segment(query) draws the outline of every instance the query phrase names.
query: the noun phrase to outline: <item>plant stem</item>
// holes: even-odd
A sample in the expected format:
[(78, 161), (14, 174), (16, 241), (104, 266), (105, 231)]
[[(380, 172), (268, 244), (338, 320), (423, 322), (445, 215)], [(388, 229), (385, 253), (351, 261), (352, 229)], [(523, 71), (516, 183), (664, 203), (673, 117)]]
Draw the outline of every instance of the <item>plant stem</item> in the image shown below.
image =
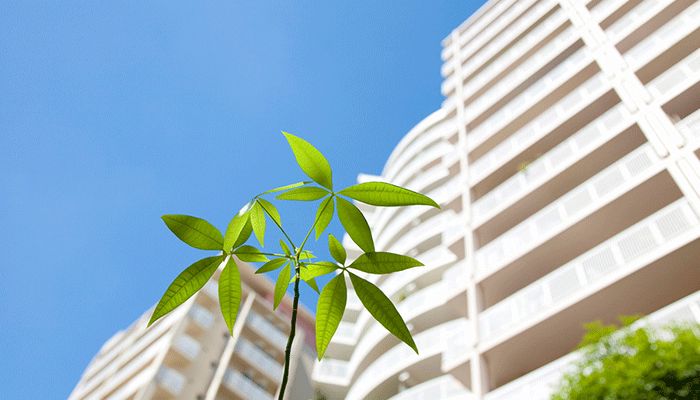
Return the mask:
[(297, 254), (294, 261), (296, 278), (294, 288), (294, 296), (291, 322), (290, 333), (285, 353), (285, 363), (282, 383), (281, 384), (279, 396), (278, 400), (284, 400), (284, 395), (288, 379), (292, 345), (295, 334), (296, 321), (298, 305), (300, 294), (299, 290), (300, 272), (299, 254)]

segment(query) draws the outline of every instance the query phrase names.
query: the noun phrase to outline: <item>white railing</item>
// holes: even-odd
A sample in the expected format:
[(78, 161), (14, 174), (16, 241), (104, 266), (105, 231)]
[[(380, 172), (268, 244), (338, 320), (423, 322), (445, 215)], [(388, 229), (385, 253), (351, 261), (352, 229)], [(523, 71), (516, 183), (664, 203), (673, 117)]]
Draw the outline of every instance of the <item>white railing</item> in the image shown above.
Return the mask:
[[(504, 0), (499, 2), (478, 19), (480, 20), (470, 24), (465, 31), (460, 33), (458, 47), (461, 47), (460, 53), (463, 57), (470, 56), (495, 34), (499, 29), (503, 29), (509, 23), (521, 12), (532, 4), (534, 0), (517, 1), (513, 0)], [(458, 28), (461, 30), (464, 24)], [(468, 19), (465, 23), (469, 23)]]
[(212, 325), (214, 320), (214, 316), (212, 312), (201, 306), (195, 303), (193, 303), (188, 313), (189, 317), (203, 327), (208, 329)]
[(203, 286), (203, 291), (208, 295), (214, 299), (218, 300), (218, 282), (212, 279), (211, 279)]
[(398, 344), (375, 360), (371, 365), (366, 368), (353, 384), (348, 393), (346, 399), (364, 399), (374, 388), (393, 375), (427, 358), (440, 354), (450, 346), (446, 338), (452, 337), (454, 331), (462, 329), (467, 319), (460, 318), (437, 326), (413, 336), (414, 341), (421, 354), (416, 354), (410, 347), (403, 343)]
[[(605, 82), (601, 73), (594, 76), (537, 117), (532, 120), (469, 166), (469, 181), (472, 186), (509, 161), (516, 155), (550, 133), (552, 129), (576, 111), (581, 109), (589, 104), (610, 88), (609, 83)], [(604, 115), (610, 115), (609, 112), (598, 118), (611, 118)], [(606, 129), (614, 128), (606, 123)], [(620, 106), (616, 106), (613, 110), (622, 108)], [(615, 111), (616, 114), (625, 111)]]
[(498, 111), (485, 120), (467, 135), (467, 142), (469, 149), (473, 149), (497, 132), (501, 128), (509, 123), (525, 109), (529, 108), (538, 101), (542, 99), (545, 95), (554, 89), (560, 87), (563, 82), (576, 74), (586, 65), (590, 63), (591, 59), (590, 51), (586, 45), (571, 55), (563, 62), (551, 70), (544, 76), (530, 86), (524, 91), (514, 98)]
[(163, 388), (170, 393), (174, 395), (178, 395), (182, 390), (186, 381), (185, 376), (173, 369), (162, 365), (156, 374), (155, 379), (159, 384)]
[(125, 365), (121, 365), (114, 371), (112, 371), (112, 375), (108, 378), (106, 383), (103, 387), (107, 387), (112, 388), (120, 386), (138, 372), (154, 361), (154, 359), (162, 347), (167, 345), (169, 338), (168, 336), (164, 336), (149, 347), (139, 354)]
[(270, 322), (261, 316), (251, 310), (248, 315), (246, 321), (250, 326), (254, 330), (264, 337), (280, 349), (284, 349), (287, 341), (287, 336)]
[(611, 43), (617, 43), (631, 33), (648, 21), (651, 17), (656, 15), (662, 10), (670, 4), (670, 2), (658, 0), (645, 0), (639, 4), (607, 28), (605, 32), (608, 38)]
[[(664, 100), (668, 97), (672, 96), (681, 90), (691, 86), (700, 79), (700, 50), (697, 50), (688, 56), (647, 84), (646, 87), (653, 96), (658, 100)], [(697, 8), (700, 12), (700, 7)]]
[(697, 229), (699, 220), (685, 198), (681, 198), (554, 271), (483, 312), (479, 316), (480, 336), (481, 340), (492, 340), (504, 334), (510, 334), (536, 317), (586, 291), (591, 287), (606, 279), (614, 273), (634, 270), (640, 267), (632, 261), (670, 242), (682, 234)]
[(700, 24), (700, 3), (695, 3), (686, 9), (646, 38), (625, 53), (624, 58), (632, 70), (636, 70), (650, 61), (671, 47), (696, 29)]
[(419, 224), (409, 231), (401, 236), (388, 247), (388, 251), (399, 254), (405, 254), (415, 247), (423, 241), (441, 233), (442, 228), (454, 219), (458, 217), (454, 211), (450, 210), (446, 210)]
[[(582, 358), (581, 352), (574, 352), (560, 358), (497, 389), (484, 395), (484, 400), (549, 400), (564, 374), (573, 370), (574, 364)], [(631, 330), (647, 325), (662, 325), (674, 321), (679, 323), (688, 322), (696, 323), (700, 322), (700, 292), (696, 292), (646, 317), (632, 325)]]
[(240, 337), (237, 343), (234, 351), (239, 354), (244, 358), (248, 360), (249, 363), (256, 366), (271, 378), (278, 382), (281, 380), (283, 368), (279, 363), (256, 346), (248, 341), (244, 338)]
[(175, 341), (172, 346), (181, 354), (191, 361), (196, 358), (201, 348), (201, 344), (197, 340), (186, 334), (181, 334)]
[(474, 395), (459, 381), (451, 375), (445, 375), (420, 384), (405, 390), (388, 399), (390, 400), (458, 400), (475, 400)]
[[(519, 18), (504, 31), (503, 31), (487, 46), (471, 57), (467, 58), (464, 49), (460, 54), (462, 60), (467, 60), (462, 66), (461, 70), (465, 76), (477, 69), (481, 66), (509, 43), (518, 37), (523, 31), (548, 12), (555, 6), (555, 2), (550, 0), (541, 0), (528, 11)], [(485, 37), (489, 35), (488, 29), (481, 33), (480, 37)]]
[[(558, 53), (575, 40), (575, 33), (573, 27), (569, 27), (537, 52), (529, 57), (526, 61), (479, 97), (479, 99), (465, 108), (465, 114), (471, 118), (480, 114), (494, 103), (506, 93), (511, 90), (554, 57)], [(463, 85), (463, 97), (468, 98), (492, 78), (506, 69), (520, 56), (530, 50), (565, 21), (566, 17), (565, 13), (562, 9), (558, 9), (544, 21), (504, 53), (476, 76)]]
[(225, 372), (222, 380), (225, 386), (230, 390), (240, 395), (244, 398), (251, 400), (272, 400), (273, 396), (268, 393), (247, 377), (232, 368), (228, 368)]
[(590, 11), (593, 18), (597, 23), (602, 21), (615, 11), (619, 9), (621, 6), (627, 2), (627, 0), (603, 0), (593, 7)]
[[(472, 217), (474, 224), (478, 225), (496, 210), (502, 210), (566, 169), (609, 140), (631, 124), (633, 120), (624, 104), (619, 104), (540, 157), (472, 204)], [(513, 142), (504, 142), (507, 146), (494, 149), (494, 155), (501, 154), (504, 160), (509, 160), (518, 150), (517, 144), (538, 139), (537, 130), (533, 129), (525, 132), (532, 132), (534, 137), (527, 137), (513, 136)]]
[(477, 274), (482, 276), (499, 269), (506, 263), (513, 260), (557, 234), (589, 213), (621, 195), (644, 179), (652, 172), (658, 158), (650, 144), (646, 143), (641, 146), (552, 203), (481, 248), (475, 253), (475, 265)]
[(417, 175), (421, 174), (424, 167), (437, 159), (453, 151), (454, 150), (453, 146), (446, 141), (437, 141), (417, 154), (405, 165), (392, 181), (395, 185), (402, 186), (416, 178)]
[(695, 140), (700, 139), (700, 108), (692, 114), (684, 118), (683, 120), (676, 124), (677, 129), (681, 132), (690, 140)]

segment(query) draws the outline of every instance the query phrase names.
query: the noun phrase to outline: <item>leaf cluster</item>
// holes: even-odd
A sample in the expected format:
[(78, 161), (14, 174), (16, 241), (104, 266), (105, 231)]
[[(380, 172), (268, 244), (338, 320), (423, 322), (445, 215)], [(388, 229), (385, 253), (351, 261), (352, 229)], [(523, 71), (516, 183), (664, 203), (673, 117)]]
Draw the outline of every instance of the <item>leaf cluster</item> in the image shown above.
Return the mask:
[[(370, 314), (389, 331), (417, 352), (419, 352), (404, 321), (388, 297), (374, 284), (358, 275), (357, 271), (368, 274), (387, 274), (423, 265), (413, 258), (397, 254), (376, 251), (369, 225), (363, 214), (350, 200), (377, 206), (427, 205), (440, 208), (433, 200), (419, 193), (384, 182), (366, 182), (334, 192), (331, 168), (324, 156), (309, 143), (291, 134), (284, 133), (299, 166), (311, 180), (276, 188), (257, 195), (232, 218), (224, 234), (206, 220), (186, 215), (164, 215), (162, 219), (170, 230), (181, 240), (196, 249), (218, 251), (217, 255), (204, 258), (187, 267), (170, 285), (154, 310), (149, 325), (176, 308), (203, 287), (219, 267), (223, 267), (219, 280), (219, 297), (222, 314), (232, 334), (241, 300), (241, 281), (236, 259), (246, 262), (264, 262), (255, 273), (264, 273), (281, 269), (275, 285), (273, 309), (278, 307), (290, 283), (303, 281), (320, 294), (317, 307), (316, 324), (317, 353), (320, 360), (339, 325), (347, 303), (347, 281), (351, 282), (356, 294)], [(306, 202), (319, 201), (311, 227), (306, 236), (298, 245), (289, 237), (283, 228), (280, 214), (272, 202), (262, 197), (274, 194), (276, 200), (302, 201)], [(316, 240), (320, 238), (336, 214), (351, 239), (365, 252), (349, 264), (346, 252), (339, 240), (328, 234), (328, 249), (334, 261), (320, 261), (304, 247), (314, 231)], [(280, 252), (263, 252), (268, 222), (272, 222), (280, 231), (284, 238), (279, 240)], [(332, 273), (337, 274), (319, 291), (315, 278)], [(259, 247), (247, 243), (252, 235), (256, 237)], [(295, 298), (298, 298), (298, 285), (295, 285)]]
[[(651, 400), (693, 398), (700, 396), (700, 324), (673, 324), (661, 327), (644, 327), (637, 329), (628, 328), (620, 330), (613, 325), (604, 326), (599, 320), (586, 326), (589, 331), (582, 341), (584, 356), (573, 372), (564, 376), (556, 393), (552, 396), (552, 400), (569, 400), (608, 399), (612, 400), (633, 399), (647, 399)], [(623, 325), (628, 326), (634, 318), (624, 321)]]

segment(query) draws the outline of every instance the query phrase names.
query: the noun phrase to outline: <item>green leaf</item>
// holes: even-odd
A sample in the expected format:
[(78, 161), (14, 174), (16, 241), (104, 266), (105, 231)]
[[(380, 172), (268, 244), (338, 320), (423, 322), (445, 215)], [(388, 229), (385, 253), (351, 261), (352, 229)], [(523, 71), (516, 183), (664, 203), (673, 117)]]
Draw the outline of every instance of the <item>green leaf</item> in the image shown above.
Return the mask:
[(368, 223), (359, 209), (354, 205), (348, 201), (337, 196), (337, 208), (338, 216), (343, 226), (353, 241), (365, 252), (374, 252), (375, 250), (371, 232)]
[(265, 199), (259, 198), (258, 200), (263, 209), (278, 226), (281, 226), (281, 220), (279, 212), (273, 204)]
[(317, 285), (315, 281), (314, 277), (309, 274), (307, 268), (301, 268), (300, 271), (300, 275), (302, 280), (308, 284), (312, 289), (318, 293), (320, 293)]
[(332, 257), (340, 264), (344, 265), (346, 260), (346, 252), (344, 248), (340, 242), (333, 235), (329, 234), (329, 250)]
[(312, 182), (313, 181), (302, 181), (304, 182), (300, 182), (280, 187), (266, 191), (258, 195), (259, 196), (260, 196), (271, 193), (285, 190), (294, 188), (308, 184)]
[[(245, 224), (242, 229), (238, 238), (233, 245), (234, 249), (240, 246), (248, 240), (251, 235), (253, 230), (252, 225), (250, 218), (247, 218)], [(248, 215), (247, 213), (246, 218)]]
[(288, 285), (291, 278), (291, 265), (288, 265), (284, 268), (283, 268), (279, 275), (275, 286), (274, 299), (274, 303), (273, 310), (276, 309), (284, 296)]
[(407, 327), (401, 316), (387, 296), (378, 288), (371, 283), (351, 273), (349, 273), (355, 291), (364, 306), (377, 321), (385, 327), (388, 331), (408, 345), (418, 354), (418, 350)]
[(241, 261), (248, 262), (266, 262), (270, 260), (267, 257), (261, 253), (261, 251), (256, 248), (252, 246), (245, 245), (241, 246), (233, 252)]
[(149, 322), (149, 326), (154, 322), (171, 311), (184, 302), (204, 286), (214, 273), (226, 256), (221, 255), (202, 259), (194, 263), (180, 273), (170, 285), (156, 306)]
[(277, 258), (270, 260), (257, 270), (256, 269), (255, 273), (258, 274), (269, 272), (277, 269), (281, 267), (286, 264), (289, 260), (285, 258)]
[(308, 261), (309, 261), (314, 258), (316, 258), (316, 256), (312, 253), (310, 251), (304, 250), (300, 253), (300, 259), (304, 259)]
[(361, 255), (351, 264), (347, 267), (373, 274), (385, 274), (424, 265), (422, 263), (410, 257), (392, 253), (384, 252), (375, 252), (373, 253), (365, 253)]
[(262, 207), (259, 202), (255, 202), (251, 209), (250, 214), (250, 219), (255, 235), (260, 243), (261, 247), (264, 246), (265, 224), (266, 225), (265, 217), (265, 213)]
[(281, 239), (279, 239), (281, 247), (284, 253), (288, 256), (292, 255), (291, 254), (290, 250), (286, 243)]
[(233, 335), (233, 328), (239, 308), (241, 299), (241, 281), (239, 271), (233, 257), (229, 256), (226, 264), (219, 278), (219, 300), (221, 311), (228, 328), (231, 335)]
[[(238, 242), (249, 219), (249, 214), (242, 215), (236, 214), (232, 219), (227, 228), (225, 233), (224, 244), (223, 246), (224, 250), (229, 251), (233, 248), (238, 247), (233, 245)], [(245, 242), (246, 238), (243, 242)]]
[(169, 229), (181, 240), (192, 247), (204, 250), (223, 250), (224, 240), (220, 231), (215, 227), (205, 220), (195, 217), (184, 215), (163, 215), (162, 218)]
[(333, 272), (339, 269), (338, 265), (325, 261), (320, 262), (312, 264), (308, 264), (306, 268), (306, 276), (314, 278)]
[(333, 195), (321, 202), (317, 211), (315, 219), (315, 224), (314, 226), (317, 240), (325, 230), (329, 224), (333, 216), (334, 212), (334, 208)]
[(315, 148), (306, 141), (288, 133), (283, 132), (288, 141), (298, 163), (301, 168), (311, 179), (327, 189), (332, 191), (332, 172), (329, 164), (325, 157)]
[(302, 187), (290, 190), (282, 193), (275, 197), (275, 199), (285, 200), (302, 201), (312, 201), (320, 199), (329, 194), (327, 190), (323, 188), (312, 186)]
[(325, 285), (319, 297), (316, 310), (316, 335), (317, 353), (320, 361), (325, 353), (326, 349), (338, 327), (346, 307), (347, 292), (344, 274), (339, 274)]
[(440, 208), (438, 204), (430, 198), (421, 194), (395, 185), (383, 182), (365, 182), (342, 190), (338, 193), (367, 204), (378, 206), (397, 206), (426, 205)]

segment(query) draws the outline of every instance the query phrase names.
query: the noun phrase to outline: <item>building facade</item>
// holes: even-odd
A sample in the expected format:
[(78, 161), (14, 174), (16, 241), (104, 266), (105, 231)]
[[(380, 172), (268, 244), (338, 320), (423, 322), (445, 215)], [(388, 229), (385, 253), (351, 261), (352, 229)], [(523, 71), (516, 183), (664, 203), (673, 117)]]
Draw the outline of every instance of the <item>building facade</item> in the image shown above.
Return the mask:
[[(68, 400), (194, 400), (271, 400), (277, 398), (280, 387), (289, 328), (292, 301), (287, 295), (275, 312), (271, 310), (275, 285), (262, 275), (255, 275), (251, 265), (238, 261), (242, 284), (241, 306), (231, 337), (221, 314), (218, 302), (218, 278), (220, 271), (195, 295), (173, 311), (147, 328), (152, 309), (148, 311), (128, 328), (119, 332), (105, 343), (86, 369)], [(315, 395), (309, 380), (315, 357), (314, 316), (300, 305), (295, 340), (293, 344), (286, 398), (310, 399)]]
[[(360, 176), (360, 181), (383, 180), (432, 196), (443, 208), (376, 209), (365, 205), (378, 249), (411, 255), (426, 265), (386, 277), (371, 277), (395, 303), (405, 319), (421, 352), (417, 355), (391, 335), (352, 299), (324, 359), (314, 367), (313, 380), (327, 399), (524, 399), (548, 399), (554, 384), (578, 354), (572, 353), (584, 333), (582, 324), (597, 319), (613, 323), (618, 315), (651, 314), (648, 321), (664, 322), (671, 318), (700, 320), (700, 196), (700, 1), (692, 0), (490, 0), (443, 41), (442, 91), (446, 98), (441, 109), (421, 121), (395, 148), (380, 176)], [(360, 250), (346, 238), (345, 244), (356, 257)]]

